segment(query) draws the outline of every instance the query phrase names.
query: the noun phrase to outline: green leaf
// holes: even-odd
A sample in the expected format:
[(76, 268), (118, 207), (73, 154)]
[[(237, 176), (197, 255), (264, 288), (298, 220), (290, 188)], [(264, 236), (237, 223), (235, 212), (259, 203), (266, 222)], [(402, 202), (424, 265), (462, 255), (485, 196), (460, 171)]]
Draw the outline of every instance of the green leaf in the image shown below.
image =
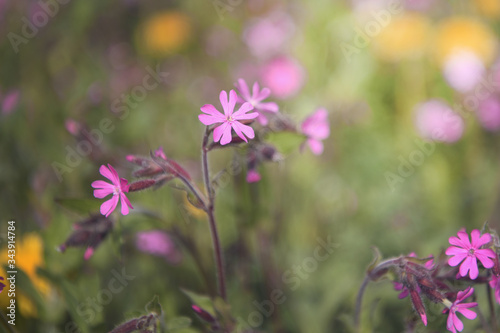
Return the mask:
[(192, 322), (191, 318), (183, 316), (179, 316), (181, 317), (176, 317), (171, 319), (167, 321), (166, 325), (168, 329), (168, 332), (172, 331), (177, 330), (188, 328), (191, 326)]
[(145, 307), (147, 313), (151, 313), (155, 314), (160, 317), (164, 316), (163, 315), (163, 312), (161, 304), (160, 304), (158, 295), (155, 295), (153, 298)]
[(86, 215), (94, 213), (98, 213), (100, 208), (101, 202), (96, 199), (78, 199), (72, 198), (64, 199), (58, 198), (60, 199), (55, 199), (55, 202), (68, 209), (72, 211), (81, 215)]
[(299, 148), (300, 145), (305, 141), (305, 137), (303, 134), (287, 131), (281, 132), (273, 132), (268, 134), (266, 138), (267, 142), (273, 145), (283, 154), (288, 154)]
[(192, 303), (197, 305), (209, 313), (215, 318), (217, 318), (217, 316), (212, 300), (209, 296), (203, 295), (198, 294), (193, 292), (186, 289), (181, 288), (180, 290), (190, 299)]

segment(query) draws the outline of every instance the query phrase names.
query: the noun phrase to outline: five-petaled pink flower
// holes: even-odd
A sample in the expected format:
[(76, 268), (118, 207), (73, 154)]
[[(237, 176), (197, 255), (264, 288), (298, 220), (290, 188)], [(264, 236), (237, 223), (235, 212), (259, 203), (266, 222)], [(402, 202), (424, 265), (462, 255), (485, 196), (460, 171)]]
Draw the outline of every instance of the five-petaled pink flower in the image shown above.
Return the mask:
[(307, 137), (307, 142), (312, 152), (316, 155), (320, 155), (323, 151), (323, 144), (321, 141), (327, 138), (330, 134), (330, 128), (328, 120), (328, 113), (324, 108), (320, 108), (311, 115), (304, 120), (301, 126), (301, 130)]
[(479, 304), (475, 302), (459, 304), (461, 302), (472, 295), (475, 290), (469, 286), (466, 290), (458, 292), (456, 300), (452, 303), (449, 309), (446, 309), (442, 312), (444, 313), (448, 312), (447, 325), (447, 329), (452, 332), (455, 333), (457, 332), (457, 330), (461, 332), (463, 330), (464, 326), (462, 322), (458, 317), (456, 312), (460, 312), (463, 316), (470, 320), (476, 319), (477, 314), (473, 311), (468, 309), (474, 307), (475, 307)]
[(128, 192), (130, 187), (127, 180), (123, 178), (119, 178), (118, 174), (114, 168), (109, 163), (108, 166), (102, 165), (99, 170), (102, 175), (112, 181), (112, 184), (106, 182), (101, 180), (94, 181), (91, 185), (94, 189), (94, 196), (97, 198), (103, 198), (112, 193), (112, 198), (106, 201), (101, 205), (100, 210), (101, 214), (108, 217), (116, 207), (120, 199), (121, 203), (121, 213), (126, 216), (129, 212), (129, 207), (133, 209), (132, 205), (124, 193)]
[(220, 142), (221, 146), (230, 143), (232, 139), (231, 129), (234, 129), (235, 133), (243, 140), (248, 143), (246, 137), (253, 139), (255, 135), (253, 129), (249, 126), (242, 124), (237, 120), (250, 120), (258, 117), (258, 113), (254, 112), (246, 114), (253, 109), (253, 105), (247, 102), (242, 104), (238, 110), (233, 113), (237, 100), (237, 95), (235, 91), (231, 90), (228, 97), (226, 91), (221, 91), (219, 98), (224, 111), (224, 114), (218, 111), (213, 105), (209, 104), (204, 105), (201, 109), (202, 112), (207, 113), (199, 115), (199, 120), (206, 126), (218, 123), (222, 124), (213, 130), (213, 136), (214, 142)]
[(257, 119), (260, 124), (264, 126), (268, 124), (268, 120), (265, 113), (277, 113), (279, 109), (278, 105), (273, 102), (261, 102), (265, 99), (271, 94), (270, 88), (263, 88), (261, 91), (259, 85), (257, 82), (254, 83), (251, 94), (247, 83), (243, 79), (239, 79), (235, 86), (239, 91), (242, 97), (238, 96), (238, 103), (250, 102), (258, 113), (258, 117)]
[(471, 233), (472, 242), (469, 241), (468, 234), (464, 231), (461, 230), (457, 233), (458, 237), (449, 237), (449, 243), (456, 246), (450, 246), (445, 253), (452, 256), (448, 261), (449, 266), (456, 266), (462, 262), (459, 271), (461, 276), (464, 277), (470, 271), (469, 275), (472, 280), (476, 279), (478, 275), (477, 259), (479, 259), (485, 268), (489, 268), (493, 267), (494, 263), (490, 258), (494, 258), (495, 254), (493, 250), (489, 249), (480, 249), (480, 247), (491, 241), (491, 234), (486, 233), (481, 236), (480, 230), (474, 229)]

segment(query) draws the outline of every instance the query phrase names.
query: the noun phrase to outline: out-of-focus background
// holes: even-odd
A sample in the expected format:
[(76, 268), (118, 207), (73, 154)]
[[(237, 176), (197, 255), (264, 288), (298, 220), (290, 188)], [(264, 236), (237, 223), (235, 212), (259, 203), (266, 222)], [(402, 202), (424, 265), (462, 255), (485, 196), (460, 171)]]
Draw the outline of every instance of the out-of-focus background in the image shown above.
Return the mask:
[[(197, 117), (203, 104), (218, 104), (219, 91), (232, 89), (238, 77), (272, 89), (270, 100), (278, 103), (280, 111), (298, 124), (320, 106), (328, 109), (331, 132), (320, 157), (294, 143), (282, 146), (283, 162), (260, 166), (261, 182), (246, 184), (244, 168), (225, 177), (217, 193), (217, 215), (226, 261), (231, 312), (243, 325), (264, 332), (351, 332), (356, 294), (372, 257), (371, 246), (377, 246), (385, 257), (415, 252), (422, 257), (440, 252), (459, 228), (481, 228), (485, 221), (498, 228), (500, 220), (500, 170), (499, 166), (500, 94), (499, 30), (500, 4), (497, 0), (444, 1), (420, 0), (285, 1), (239, 0), (175, 1), (129, 0), (87, 1), (55, 0), (1, 0), (0, 5), (0, 139), (0, 185), (1, 264), (7, 264), (7, 221), (14, 220), (16, 228), (16, 332), (105, 332), (132, 317), (145, 313), (145, 305), (157, 294), (172, 332), (203, 332), (202, 324), (191, 309), (191, 301), (179, 288), (213, 296), (215, 281), (207, 220), (174, 188), (128, 195), (135, 209), (127, 217), (117, 216), (114, 228), (88, 261), (83, 258), (85, 248), (68, 248), (64, 254), (57, 250), (72, 232), (72, 226), (103, 202), (93, 197), (91, 182), (101, 178), (98, 166), (109, 162), (128, 180), (133, 169), (124, 157), (129, 154), (147, 155), (161, 145), (168, 156), (183, 164), (201, 184), (199, 154), (203, 128)], [(363, 304), (362, 327), (365, 332), (402, 332), (405, 328), (405, 318), (413, 312), (409, 300), (399, 300), (390, 282), (369, 286)], [(224, 149), (211, 155), (213, 175), (239, 157), (239, 150)], [(428, 305), (429, 328), (419, 327), (420, 332), (444, 332), (445, 318), (439, 307)], [(148, 254), (148, 234), (166, 247), (154, 255)], [(5, 313), (9, 298), (5, 289), (0, 296), (1, 311)], [(273, 304), (274, 290), (280, 291), (279, 304)], [(198, 263), (185, 241), (196, 248)], [(467, 322), (466, 331), (472, 331), (477, 322)], [(331, 242), (329, 253), (320, 244)], [(325, 260), (315, 257), (318, 247)], [(210, 283), (204, 283), (201, 266)]]

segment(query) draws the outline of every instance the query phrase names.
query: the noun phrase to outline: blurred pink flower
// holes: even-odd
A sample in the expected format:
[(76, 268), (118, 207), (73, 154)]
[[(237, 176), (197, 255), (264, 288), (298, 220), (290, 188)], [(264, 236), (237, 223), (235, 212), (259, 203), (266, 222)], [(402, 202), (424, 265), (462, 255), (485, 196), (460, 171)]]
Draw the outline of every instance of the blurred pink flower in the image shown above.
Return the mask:
[(418, 11), (426, 11), (430, 9), (433, 4), (434, 4), (435, 0), (404, 0), (404, 5), (406, 9)]
[(324, 148), (323, 145), (322, 140), (326, 139), (330, 134), (330, 126), (328, 120), (328, 113), (325, 109), (321, 108), (305, 119), (301, 125), (301, 130), (307, 137), (307, 142), (312, 152), (316, 155), (322, 154)]
[(71, 134), (75, 136), (79, 135), (82, 127), (82, 125), (78, 122), (73, 119), (69, 118), (65, 121), (65, 127), (67, 131)]
[(451, 87), (460, 92), (466, 92), (471, 90), (478, 84), (485, 73), (485, 68), (482, 62), (474, 53), (466, 51), (455, 52), (451, 57), (449, 57), (444, 66), (443, 72), (445, 78)]
[(431, 100), (421, 104), (416, 107), (416, 128), (421, 136), (426, 139), (451, 143), (457, 141), (462, 137), (464, 130), (464, 123), (461, 117), (457, 114), (445, 103), (437, 100)]
[(101, 214), (107, 217), (111, 214), (116, 207), (120, 199), (121, 203), (121, 213), (126, 216), (129, 212), (129, 207), (133, 209), (132, 205), (124, 193), (129, 191), (128, 181), (123, 178), (119, 178), (118, 174), (114, 168), (109, 163), (107, 167), (103, 165), (100, 168), (100, 174), (112, 181), (111, 184), (101, 180), (94, 181), (91, 185), (94, 189), (94, 196), (97, 198), (103, 198), (112, 193), (112, 198), (102, 204), (100, 208)]
[(253, 105), (253, 106), (259, 115), (257, 119), (261, 125), (265, 126), (269, 122), (264, 113), (274, 113), (278, 112), (279, 108), (277, 104), (273, 102), (261, 102), (269, 96), (271, 92), (268, 88), (264, 88), (260, 90), (259, 84), (255, 81), (251, 94), (247, 83), (242, 79), (238, 79), (238, 81), (235, 85), (238, 90), (242, 96), (242, 98), (238, 96), (238, 102), (241, 103), (248, 102)]
[(500, 305), (500, 277), (494, 274), (493, 274), (489, 282), (490, 287), (494, 290), (495, 290), (495, 298), (498, 304), (499, 303)]
[(293, 21), (289, 15), (283, 12), (274, 12), (266, 17), (258, 20), (254, 22), (245, 29), (243, 33), (243, 38), (245, 42), (254, 56), (265, 59), (273, 56), (283, 51), (287, 43), (293, 35), (295, 31), (295, 26)]
[(283, 56), (270, 60), (262, 69), (261, 72), (262, 83), (271, 89), (273, 95), (281, 99), (289, 98), (297, 93), (302, 87), (304, 83), (305, 77), (304, 69), (293, 59)]
[(180, 261), (181, 257), (181, 253), (177, 249), (169, 234), (163, 231), (159, 230), (150, 230), (146, 231), (140, 232), (136, 234), (136, 246), (140, 251), (161, 257), (172, 263), (176, 263)]
[(20, 94), (20, 90), (12, 90), (8, 92), (7, 92), (3, 98), (2, 105), (2, 113), (6, 115), (10, 114), (16, 107), (19, 101)]
[(252, 183), (257, 182), (261, 180), (261, 176), (256, 170), (252, 169), (249, 169), (247, 173), (246, 180), (248, 183)]
[(462, 262), (459, 272), (462, 277), (466, 276), (469, 272), (470, 279), (475, 280), (478, 274), (477, 258), (485, 268), (489, 268), (493, 267), (494, 263), (490, 258), (494, 258), (495, 254), (493, 250), (489, 249), (479, 249), (484, 245), (491, 241), (491, 236), (488, 232), (482, 235), (478, 228), (471, 231), (471, 242), (467, 233), (463, 231), (457, 232), (458, 238), (453, 236), (449, 238), (449, 243), (455, 246), (451, 246), (445, 251), (446, 255), (452, 256), (448, 261), (449, 265), (454, 267), (458, 265)]
[(231, 129), (233, 129), (240, 138), (246, 142), (248, 142), (246, 137), (253, 139), (255, 135), (253, 129), (249, 126), (242, 124), (237, 120), (250, 120), (258, 117), (258, 113), (254, 112), (246, 114), (254, 108), (251, 103), (243, 103), (237, 111), (233, 113), (237, 100), (237, 95), (235, 91), (231, 89), (228, 100), (227, 91), (221, 91), (219, 98), (224, 111), (224, 114), (218, 111), (213, 105), (209, 104), (204, 105), (200, 110), (206, 114), (199, 115), (199, 119), (203, 124), (207, 126), (218, 123), (223, 123), (214, 129), (213, 134), (214, 142), (220, 142), (221, 146), (230, 143), (232, 139)]
[(479, 121), (483, 127), (487, 130), (491, 131), (495, 131), (500, 129), (500, 100), (495, 97), (490, 97), (480, 103), (476, 111)]
[(442, 312), (444, 313), (448, 312), (447, 327), (448, 330), (454, 333), (458, 331), (462, 331), (464, 327), (462, 321), (458, 318), (457, 313), (458, 312), (468, 319), (471, 320), (476, 319), (477, 314), (473, 311), (468, 308), (475, 307), (479, 304), (475, 302), (459, 304), (464, 300), (472, 295), (474, 291), (474, 288), (469, 287), (463, 291), (459, 291), (457, 295), (457, 299), (453, 302), (449, 309), (446, 309)]
[(166, 154), (165, 154), (162, 146), (160, 146), (156, 151), (155, 149), (154, 155), (157, 157), (159, 157), (165, 160), (167, 160)]

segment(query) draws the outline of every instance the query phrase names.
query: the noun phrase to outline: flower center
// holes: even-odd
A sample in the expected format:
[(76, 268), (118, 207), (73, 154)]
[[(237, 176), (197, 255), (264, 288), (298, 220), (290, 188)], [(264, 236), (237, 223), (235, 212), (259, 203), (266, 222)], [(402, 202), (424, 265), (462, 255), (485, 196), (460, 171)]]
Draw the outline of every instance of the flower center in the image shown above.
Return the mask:
[(469, 248), (468, 255), (470, 256), (474, 256), (475, 255), (475, 251), (472, 247), (470, 250)]
[(231, 123), (232, 122), (234, 121), (233, 117), (231, 116), (227, 116), (226, 120)]
[(121, 192), (121, 188), (117, 186), (114, 186), (113, 189), (113, 195), (119, 195)]

